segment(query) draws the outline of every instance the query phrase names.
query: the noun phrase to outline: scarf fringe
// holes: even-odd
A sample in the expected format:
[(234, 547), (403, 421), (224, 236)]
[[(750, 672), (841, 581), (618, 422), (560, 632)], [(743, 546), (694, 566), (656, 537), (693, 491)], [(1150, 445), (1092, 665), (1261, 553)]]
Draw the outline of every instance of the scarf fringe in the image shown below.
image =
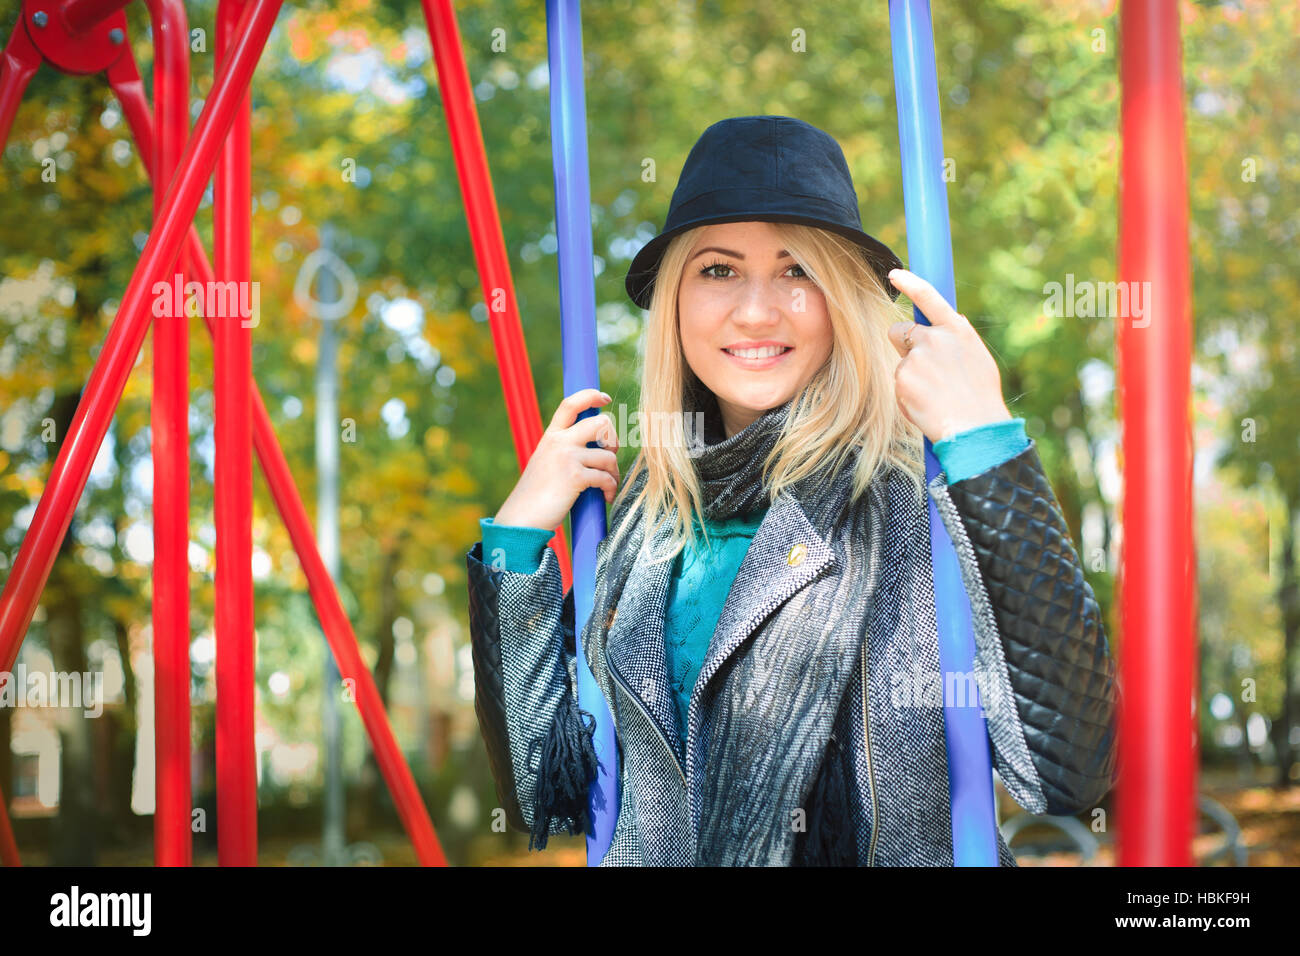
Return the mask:
[(540, 745), (542, 756), (538, 771), (535, 804), (534, 823), (530, 837), (529, 849), (545, 849), (553, 820), (558, 820), (570, 835), (593, 832), (589, 811), (588, 793), (591, 782), (595, 779), (599, 765), (593, 742), (596, 723), (594, 715), (580, 708), (571, 694), (567, 694), (545, 739), (534, 741), (533, 751)]

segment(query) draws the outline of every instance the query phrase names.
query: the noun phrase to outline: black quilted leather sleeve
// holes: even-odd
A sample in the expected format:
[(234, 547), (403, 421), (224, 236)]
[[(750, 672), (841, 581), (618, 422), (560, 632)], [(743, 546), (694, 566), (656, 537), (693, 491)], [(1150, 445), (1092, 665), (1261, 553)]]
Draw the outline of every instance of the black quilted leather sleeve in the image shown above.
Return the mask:
[(1002, 464), (948, 486), (948, 492), (972, 544), (997, 623), (1012, 690), (1031, 758), (1040, 778), (1048, 814), (1073, 814), (1095, 805), (1114, 784), (1116, 769), (1116, 708), (1119, 689), (1100, 610), (1039, 457), (1034, 441), (1027, 448)]
[[(499, 799), (511, 826), (523, 832), (531, 831), (519, 804), (507, 727), (506, 697), (502, 667), (498, 604), (502, 573), (483, 562), (481, 540), (467, 554), (469, 613), (472, 659), (475, 681), (475, 711), (486, 748)], [(576, 655), (573, 594), (571, 588), (564, 598), (562, 624), (566, 654)]]

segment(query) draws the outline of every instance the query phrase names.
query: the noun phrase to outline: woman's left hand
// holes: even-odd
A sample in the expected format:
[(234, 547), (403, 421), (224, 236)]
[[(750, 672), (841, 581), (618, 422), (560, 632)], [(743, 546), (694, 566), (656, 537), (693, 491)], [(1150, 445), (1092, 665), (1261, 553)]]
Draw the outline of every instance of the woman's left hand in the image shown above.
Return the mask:
[[(905, 415), (934, 443), (974, 427), (1013, 418), (1003, 400), (999, 370), (989, 350), (965, 316), (956, 312), (930, 283), (905, 269), (894, 269), (888, 274), (893, 284), (921, 310), (932, 325), (909, 321), (892, 324), (888, 337), (902, 357), (895, 371), (896, 398)], [(906, 342), (910, 329), (910, 349)]]

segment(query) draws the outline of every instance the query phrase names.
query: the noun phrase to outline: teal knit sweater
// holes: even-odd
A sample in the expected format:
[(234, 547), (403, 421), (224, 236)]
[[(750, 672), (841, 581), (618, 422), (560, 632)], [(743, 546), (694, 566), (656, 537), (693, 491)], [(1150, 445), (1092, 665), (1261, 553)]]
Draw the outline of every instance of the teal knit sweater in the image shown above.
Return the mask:
[[(672, 570), (665, 611), (665, 644), (667, 671), (675, 703), (678, 756), (685, 761), (688, 703), (733, 580), (767, 509), (761, 509), (729, 520), (706, 523), (710, 542), (704, 543), (699, 522), (695, 521), (696, 544), (678, 554)], [(1022, 417), (970, 429), (933, 445), (949, 485), (987, 470), (1022, 452), (1029, 445)], [(502, 560), (508, 572), (535, 573), (554, 531), (532, 527), (496, 525), (489, 516), (481, 520), (484, 563)]]

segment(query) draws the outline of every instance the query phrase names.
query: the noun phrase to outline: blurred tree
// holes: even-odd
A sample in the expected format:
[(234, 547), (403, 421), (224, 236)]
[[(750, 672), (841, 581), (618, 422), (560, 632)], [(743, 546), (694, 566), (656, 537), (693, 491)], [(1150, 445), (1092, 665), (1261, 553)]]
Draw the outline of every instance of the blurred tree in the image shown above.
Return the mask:
[(1280, 787), (1300, 783), (1296, 733), (1300, 718), (1296, 697), (1300, 619), (1300, 588), (1297, 584), (1296, 538), (1300, 507), (1300, 384), (1296, 376), (1300, 323), (1292, 303), (1300, 296), (1300, 254), (1295, 239), (1300, 230), (1300, 163), (1300, 64), (1300, 12), (1294, 7), (1250, 2), (1187, 10), (1188, 128), (1193, 267), (1200, 348), (1207, 371), (1205, 388), (1223, 410), (1219, 434), (1225, 475), (1270, 503), (1271, 576), (1281, 633), (1271, 627), (1267, 639), (1281, 647), (1276, 669), (1282, 685), (1270, 719)]

